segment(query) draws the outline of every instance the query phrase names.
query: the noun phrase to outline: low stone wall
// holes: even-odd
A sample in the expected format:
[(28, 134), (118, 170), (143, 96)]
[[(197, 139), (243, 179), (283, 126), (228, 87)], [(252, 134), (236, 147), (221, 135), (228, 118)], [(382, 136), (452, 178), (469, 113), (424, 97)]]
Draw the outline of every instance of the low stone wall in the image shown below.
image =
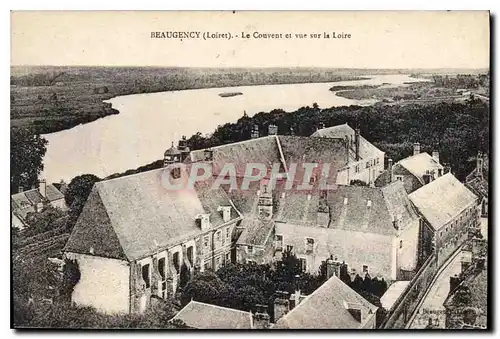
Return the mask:
[(393, 306), (388, 312), (380, 327), (384, 329), (401, 329), (405, 327), (405, 325), (413, 313), (419, 302), (424, 295), (438, 269), (437, 261), (434, 254), (427, 259), (415, 275), (401, 295), (396, 301)]

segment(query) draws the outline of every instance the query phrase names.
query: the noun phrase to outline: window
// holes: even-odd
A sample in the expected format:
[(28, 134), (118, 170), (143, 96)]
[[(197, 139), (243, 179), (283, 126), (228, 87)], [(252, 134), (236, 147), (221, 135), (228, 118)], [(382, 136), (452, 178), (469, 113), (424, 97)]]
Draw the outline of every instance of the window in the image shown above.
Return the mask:
[(193, 255), (194, 249), (193, 251), (193, 246), (189, 246), (187, 249), (186, 254), (187, 254), (187, 258), (190, 264), (193, 265), (194, 263), (193, 259)]
[(368, 273), (368, 266), (367, 265), (363, 265), (363, 273)]
[(205, 271), (210, 270), (210, 263), (211, 262), (207, 261), (204, 263), (204, 267)]
[(403, 176), (399, 175), (395, 175), (395, 179), (398, 180), (403, 181)]
[(370, 162), (366, 162), (366, 168), (369, 168), (370, 166)]
[(276, 250), (277, 250), (281, 251), (283, 247), (283, 236), (277, 234), (276, 237), (276, 245), (275, 243)]
[(160, 258), (158, 261), (158, 271), (161, 277), (161, 280), (164, 281), (165, 279), (165, 258)]
[(220, 230), (216, 232), (216, 241), (219, 243), (221, 240), (221, 232)]
[(145, 281), (146, 288), (150, 288), (150, 265), (148, 264), (142, 266), (142, 276), (144, 283)]
[(173, 255), (173, 264), (176, 271), (179, 272), (180, 268), (179, 252), (175, 252)]
[(356, 165), (355, 168), (355, 172), (358, 173), (359, 173), (359, 165)]
[(291, 252), (293, 251), (293, 246), (289, 245), (287, 245), (286, 250), (286, 251)]
[(218, 269), (221, 265), (221, 258), (222, 257), (218, 256), (216, 258), (216, 269)]
[(314, 247), (314, 239), (310, 238), (306, 238), (306, 253), (313, 253)]
[(225, 259), (226, 263), (230, 263), (231, 261), (231, 253), (229, 252), (225, 254)]
[(227, 227), (226, 230), (226, 239), (229, 239), (230, 237), (230, 227)]
[(209, 237), (207, 234), (206, 237), (205, 235), (203, 239), (204, 243), (204, 247), (206, 248), (209, 247)]
[(403, 246), (403, 242), (401, 239), (400, 242), (399, 247), (402, 248)]
[(307, 262), (305, 258), (300, 258), (300, 263), (302, 271), (305, 272), (307, 269)]
[(253, 246), (248, 246), (248, 253), (253, 254)]

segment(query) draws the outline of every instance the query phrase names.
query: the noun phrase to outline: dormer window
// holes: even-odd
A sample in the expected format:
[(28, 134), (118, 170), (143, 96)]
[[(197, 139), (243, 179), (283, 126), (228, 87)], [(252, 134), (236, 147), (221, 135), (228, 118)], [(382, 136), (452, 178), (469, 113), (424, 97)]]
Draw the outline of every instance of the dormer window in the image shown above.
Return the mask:
[(196, 217), (196, 221), (198, 226), (200, 227), (202, 231), (208, 230), (210, 227), (210, 214), (198, 214)]

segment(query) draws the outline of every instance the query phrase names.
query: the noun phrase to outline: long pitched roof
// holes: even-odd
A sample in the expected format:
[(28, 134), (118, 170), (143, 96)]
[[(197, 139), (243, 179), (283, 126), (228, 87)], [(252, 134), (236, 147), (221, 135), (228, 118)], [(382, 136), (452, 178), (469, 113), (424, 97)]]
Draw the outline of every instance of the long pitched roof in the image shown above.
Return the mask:
[(330, 206), (331, 216), (330, 228), (334, 228), (348, 230), (389, 235), (394, 234), (397, 230), (392, 226), (394, 220), (399, 220), (399, 226), (403, 228), (419, 218), (411, 203), (401, 181), (396, 181), (382, 188), (377, 188), (361, 186), (349, 186), (339, 185), (336, 191), (328, 196), (328, 202)]
[(449, 172), (426, 185), (411, 193), (409, 197), (418, 210), (428, 221), (435, 230), (440, 228), (454, 218), (466, 208), (470, 206), (478, 198)]
[(251, 329), (253, 326), (253, 320), (252, 313), (234, 309), (200, 302), (191, 300), (183, 309), (182, 308), (172, 320), (181, 320), (189, 327), (199, 329)]
[[(288, 313), (278, 320), (276, 324), (273, 328), (278, 329), (355, 329), (363, 326), (368, 318), (375, 315), (375, 313), (378, 308), (370, 303), (334, 275), (293, 309)], [(362, 315), (362, 323), (356, 320), (346, 307), (346, 303), (352, 303), (360, 307)]]
[[(270, 170), (274, 164), (281, 164), (283, 173), (292, 164), (297, 164), (298, 172), (295, 178), (300, 178), (301, 182), (300, 172), (302, 168), (302, 163), (309, 163), (330, 164), (329, 175), (329, 182), (335, 182), (338, 170), (345, 166), (347, 162), (346, 149), (344, 140), (338, 139), (328, 139), (294, 136), (281, 136), (274, 135), (223, 145), (211, 148), (213, 158), (212, 162), (214, 175), (220, 173), (225, 164), (234, 164), (236, 168), (236, 175), (243, 178), (247, 164), (253, 164), (251, 163), (263, 164)], [(193, 162), (205, 161), (205, 150), (197, 150), (191, 152), (190, 160)]]
[(162, 175), (164, 168), (96, 183), (65, 247), (65, 251), (96, 255), (127, 260), (134, 260), (159, 251), (185, 239), (201, 233), (200, 227), (196, 223), (196, 216), (200, 214), (209, 213), (212, 226), (217, 226), (223, 223), (222, 215), (217, 211), (217, 206), (231, 206), (231, 219), (239, 218), (239, 213), (232, 205), (226, 193), (220, 188), (211, 189), (211, 181), (197, 182), (193, 189), (175, 190), (168, 190), (162, 186)]

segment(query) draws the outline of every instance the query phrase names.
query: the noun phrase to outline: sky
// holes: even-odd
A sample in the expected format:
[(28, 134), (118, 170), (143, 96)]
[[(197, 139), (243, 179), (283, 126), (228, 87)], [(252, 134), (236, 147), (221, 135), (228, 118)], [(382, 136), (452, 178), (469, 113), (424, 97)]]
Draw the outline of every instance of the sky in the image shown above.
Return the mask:
[[(376, 11), (338, 12), (317, 11), (305, 12), (159, 12), (152, 11), (136, 12), (87, 11), (83, 12), (62, 11), (36, 12), (15, 12), (11, 13), (11, 65), (37, 65), (138, 66), (217, 67), (322, 67), (345, 68), (489, 68), (489, 15), (487, 11), (393, 12)], [(151, 32), (186, 31), (232, 33), (233, 39), (204, 40), (200, 39), (151, 39)], [(351, 34), (351, 39), (295, 39), (295, 33), (334, 33)], [(235, 38), (243, 32), (253, 35), (253, 32), (292, 34), (292, 39), (249, 39)]]

